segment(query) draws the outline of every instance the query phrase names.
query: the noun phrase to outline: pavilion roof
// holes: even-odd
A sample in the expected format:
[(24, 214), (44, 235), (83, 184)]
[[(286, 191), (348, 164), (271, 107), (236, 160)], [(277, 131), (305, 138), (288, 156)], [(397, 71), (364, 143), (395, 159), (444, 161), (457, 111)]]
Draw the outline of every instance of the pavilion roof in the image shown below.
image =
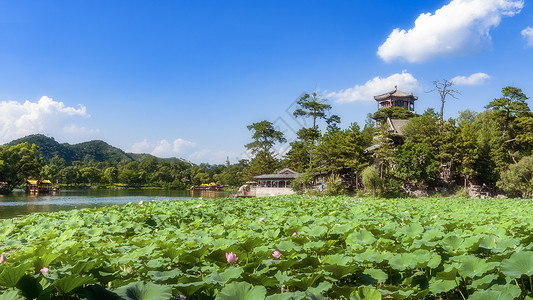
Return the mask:
[(418, 97), (413, 95), (412, 93), (409, 93), (398, 90), (396, 85), (395, 90), (394, 90), (390, 92), (375, 96), (374, 97), (375, 100), (378, 101), (385, 100), (391, 98), (409, 98), (414, 101), (418, 99)]

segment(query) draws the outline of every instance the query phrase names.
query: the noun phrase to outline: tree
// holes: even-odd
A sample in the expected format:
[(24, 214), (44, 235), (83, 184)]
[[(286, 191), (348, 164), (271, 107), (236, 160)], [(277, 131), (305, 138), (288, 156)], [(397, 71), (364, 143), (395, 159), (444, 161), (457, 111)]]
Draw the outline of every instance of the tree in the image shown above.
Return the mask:
[(245, 145), (246, 148), (252, 151), (253, 155), (261, 151), (268, 153), (272, 152), (272, 148), (277, 142), (282, 143), (286, 141), (282, 132), (275, 129), (272, 123), (266, 120), (261, 121), (247, 126), (248, 130), (253, 132), (252, 136), (253, 142)]
[(378, 111), (371, 115), (371, 118), (379, 122), (380, 123), (384, 123), (387, 118), (398, 119), (409, 119), (417, 115), (414, 112), (410, 111), (403, 107), (386, 107), (378, 110)]
[(373, 197), (376, 197), (376, 190), (380, 188), (381, 184), (381, 179), (378, 171), (375, 165), (370, 165), (372, 166), (367, 166), (362, 172), (362, 178), (363, 184), (365, 188), (367, 191), (371, 189), (372, 191)]
[(358, 184), (358, 175), (369, 162), (369, 154), (365, 152), (371, 141), (368, 136), (364, 135), (357, 124), (353, 123), (348, 129), (342, 130), (335, 132), (328, 133), (321, 137), (314, 151), (318, 169), (324, 174), (336, 174), (342, 176), (348, 181), (355, 183), (356, 188)]
[(7, 184), (6, 191), (12, 191), (17, 186), (25, 182), (26, 179), (38, 177), (44, 164), (38, 155), (38, 147), (33, 144), (31, 145), (27, 143), (22, 143), (12, 146), (0, 146), (0, 182), (6, 182)]
[(451, 89), (455, 82), (444, 79), (443, 82), (439, 81), (433, 81), (435, 87), (436, 88), (430, 91), (437, 91), (440, 97), (441, 101), (440, 117), (440, 121), (443, 122), (443, 112), (446, 99), (446, 97), (450, 96), (451, 97), (457, 99), (456, 94), (460, 94), (462, 93), (458, 90)]
[(473, 176), (477, 175), (476, 166), (476, 162), (478, 158), (478, 146), (477, 142), (478, 132), (479, 129), (474, 122), (476, 114), (469, 111), (464, 111), (458, 119), (459, 123), (458, 132), (459, 130), (458, 138), (455, 144), (455, 152), (460, 153), (460, 159), (459, 172), (464, 176), (464, 188), (466, 189), (469, 181)]
[(394, 157), (397, 165), (394, 170), (396, 176), (404, 180), (404, 182), (409, 182), (415, 185), (418, 185), (422, 183), (432, 183), (437, 180), (439, 172), (439, 164), (435, 157), (430, 145), (426, 143), (419, 143), (407, 142), (396, 149)]
[(311, 117), (313, 121), (313, 124), (311, 128), (316, 129), (318, 128), (317, 120), (322, 119), (329, 121), (328, 124), (333, 123), (340, 123), (340, 117), (336, 115), (328, 116), (327, 114), (332, 107), (327, 103), (327, 99), (321, 99), (319, 95), (315, 91), (310, 95), (306, 93), (296, 102), (300, 107), (293, 112), (294, 117)]
[(115, 167), (110, 167), (105, 169), (103, 176), (107, 182), (107, 183), (112, 184), (116, 183), (118, 180), (118, 176), (119, 172), (117, 168)]
[(501, 179), (496, 184), (506, 192), (511, 193), (521, 193), (523, 197), (529, 197), (533, 196), (533, 156), (528, 156), (521, 159), (518, 163), (510, 165), (508, 170), (501, 174)]
[(503, 120), (503, 136), (507, 133), (510, 122), (516, 118), (526, 116), (530, 114), (530, 109), (525, 101), (529, 98), (520, 89), (515, 87), (507, 86), (502, 89), (502, 97), (493, 100), (484, 108), (491, 109), (496, 112), (497, 116)]
[[(340, 123), (340, 117), (337, 115), (333, 115), (329, 116), (328, 114), (332, 107), (327, 103), (328, 99), (321, 99), (319, 95), (315, 92), (311, 94), (305, 94), (297, 100), (298, 107), (293, 113), (294, 117), (312, 118), (312, 126), (308, 128), (301, 128), (297, 133), (297, 141), (291, 143), (291, 147), (295, 147), (299, 151), (290, 151), (288, 157), (290, 160), (299, 161), (308, 161), (303, 164), (304, 169), (313, 167), (313, 159), (312, 152), (315, 146), (315, 142), (320, 138), (321, 133), (318, 127), (318, 121), (322, 119), (328, 124), (328, 132), (335, 132), (339, 130), (337, 124)], [(295, 157), (296, 154), (301, 155), (301, 157)], [(307, 156), (304, 159), (303, 155)]]
[(244, 146), (254, 154), (254, 157), (251, 161), (250, 165), (247, 169), (247, 174), (249, 178), (260, 174), (269, 173), (275, 170), (278, 164), (274, 154), (272, 148), (277, 142), (281, 143), (286, 142), (282, 132), (275, 129), (271, 122), (265, 120), (247, 126), (248, 130), (253, 131), (252, 138), (254, 141)]

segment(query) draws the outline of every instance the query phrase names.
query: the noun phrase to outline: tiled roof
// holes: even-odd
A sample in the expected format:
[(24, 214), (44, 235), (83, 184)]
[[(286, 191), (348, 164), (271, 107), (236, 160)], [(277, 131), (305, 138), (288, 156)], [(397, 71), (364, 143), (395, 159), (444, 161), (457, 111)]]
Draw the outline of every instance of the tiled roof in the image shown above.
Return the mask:
[(395, 88), (396, 89), (390, 92), (375, 96), (374, 97), (375, 100), (379, 101), (388, 99), (392, 97), (399, 98), (409, 98), (414, 101), (418, 99), (418, 97), (413, 95), (412, 93), (406, 93), (408, 92), (399, 91), (396, 86)]

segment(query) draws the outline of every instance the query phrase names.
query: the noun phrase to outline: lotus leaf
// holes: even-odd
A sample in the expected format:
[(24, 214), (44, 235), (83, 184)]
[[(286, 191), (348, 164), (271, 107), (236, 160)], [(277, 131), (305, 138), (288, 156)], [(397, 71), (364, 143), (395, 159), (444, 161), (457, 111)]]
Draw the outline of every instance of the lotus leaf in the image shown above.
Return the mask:
[(225, 286), (216, 296), (216, 300), (256, 300), (265, 299), (266, 293), (265, 287), (261, 286), (255, 286), (255, 287), (248, 283), (244, 282), (234, 282)]
[(504, 259), (501, 263), (500, 267), (503, 274), (512, 278), (519, 278), (523, 275), (529, 276), (533, 275), (533, 252), (529, 251), (523, 251), (521, 252), (516, 252), (511, 255), (509, 259)]

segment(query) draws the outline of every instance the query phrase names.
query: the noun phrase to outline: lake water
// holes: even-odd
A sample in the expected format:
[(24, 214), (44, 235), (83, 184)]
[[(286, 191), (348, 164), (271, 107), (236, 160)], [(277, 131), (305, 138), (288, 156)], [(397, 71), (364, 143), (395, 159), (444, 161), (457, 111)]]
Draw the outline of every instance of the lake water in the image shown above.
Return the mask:
[(137, 203), (141, 201), (147, 202), (153, 200), (159, 201), (166, 200), (183, 200), (195, 198), (214, 198), (227, 197), (230, 193), (222, 192), (197, 192), (169, 190), (63, 190), (58, 193), (31, 195), (24, 192), (15, 190), (12, 195), (0, 195), (0, 219), (6, 219), (29, 214), (35, 212), (46, 212), (67, 210), (83, 208), (90, 208), (125, 204), (129, 202)]

